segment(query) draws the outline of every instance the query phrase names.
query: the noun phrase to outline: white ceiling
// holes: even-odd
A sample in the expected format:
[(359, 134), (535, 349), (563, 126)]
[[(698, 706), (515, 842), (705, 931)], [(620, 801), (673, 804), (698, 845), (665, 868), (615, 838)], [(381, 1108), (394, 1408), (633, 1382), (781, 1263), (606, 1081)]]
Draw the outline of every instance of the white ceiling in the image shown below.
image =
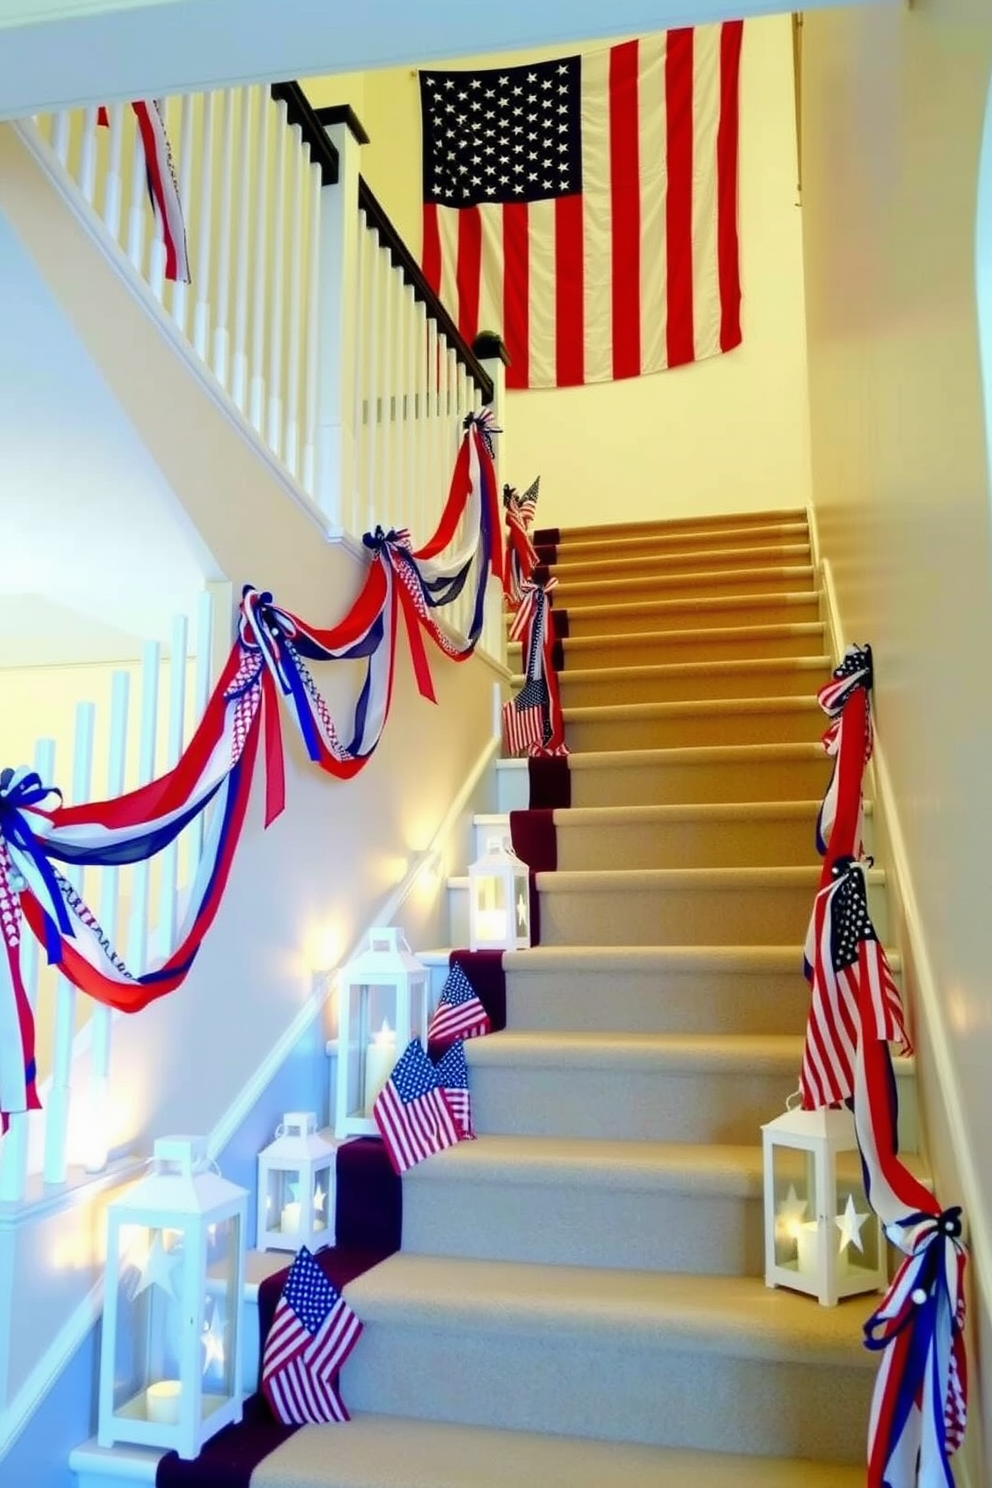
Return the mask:
[(167, 638), (172, 615), (194, 612), (205, 578), (216, 577), (206, 553), (196, 551), (170, 489), (8, 225), (0, 213), (0, 559), (0, 667), (62, 661), (117, 659), (135, 655), (143, 639)]
[[(208, 89), (237, 82), (294, 78), (614, 35), (635, 34), (725, 18), (789, 11), (783, 0), (613, 0), (608, 6), (599, 0), (506, 0), (488, 6), (473, 0), (293, 0), (55, 0), (0, 0), (0, 119), (71, 105)], [(898, 0), (849, 0), (849, 4), (894, 3)], [(804, 9), (817, 8), (830, 0), (805, 0)]]

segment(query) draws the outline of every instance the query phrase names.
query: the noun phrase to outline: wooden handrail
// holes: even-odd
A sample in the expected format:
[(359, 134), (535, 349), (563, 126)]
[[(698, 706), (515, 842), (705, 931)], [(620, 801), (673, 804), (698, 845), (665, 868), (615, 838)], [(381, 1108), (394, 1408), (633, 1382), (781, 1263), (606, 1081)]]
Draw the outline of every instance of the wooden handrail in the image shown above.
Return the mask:
[(323, 186), (336, 185), (339, 179), (339, 158), (337, 149), (328, 135), (324, 126), (298, 83), (294, 81), (272, 84), (270, 90), (273, 100), (286, 102), (288, 123), (300, 126), (304, 143), (309, 147), (311, 159), (320, 165)]
[(393, 266), (400, 270), (406, 283), (412, 287), (415, 298), (424, 303), (428, 314), (444, 333), (458, 360), (464, 367), (477, 388), (483, 403), (490, 403), (494, 395), (493, 382), (470, 347), (461, 335), (451, 316), (427, 282), (418, 263), (364, 178), (359, 177), (359, 208), (365, 212), (368, 224), (377, 230), (381, 242), (388, 246)]

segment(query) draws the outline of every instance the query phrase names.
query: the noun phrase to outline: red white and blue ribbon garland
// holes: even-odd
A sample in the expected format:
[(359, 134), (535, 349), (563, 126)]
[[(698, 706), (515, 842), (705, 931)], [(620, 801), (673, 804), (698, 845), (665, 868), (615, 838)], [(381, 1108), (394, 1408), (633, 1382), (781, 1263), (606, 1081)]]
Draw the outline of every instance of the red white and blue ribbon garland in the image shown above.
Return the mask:
[[(898, 1157), (898, 1104), (889, 1043), (908, 1045), (899, 998), (867, 913), (864, 863), (857, 861), (862, 851), (862, 778), (873, 745), (869, 694), (873, 679), (870, 647), (850, 649), (819, 698), (836, 722), (823, 741), (836, 762), (818, 824), (817, 843), (826, 858), (807, 946), (807, 970), (813, 986), (801, 1085), (806, 1108), (843, 1102), (852, 1108), (868, 1198), (888, 1237), (906, 1256), (880, 1305), (865, 1325), (865, 1346), (881, 1354), (869, 1425), (867, 1488), (954, 1488), (949, 1460), (963, 1440), (967, 1417), (964, 1274), (966, 1261), (960, 1209), (944, 1210)], [(833, 918), (846, 912), (848, 937), (854, 924), (859, 956), (839, 954)], [(848, 975), (838, 976), (838, 964), (849, 961)], [(830, 1005), (823, 990), (832, 984), (835, 997)], [(858, 900), (852, 921), (850, 895)]]
[[(138, 100), (131, 103), (145, 160), (146, 182), (153, 213), (161, 234), (165, 253), (164, 277), (168, 280), (189, 283), (191, 279), (189, 267), (185, 223), (171, 149), (165, 124), (162, 100)], [(99, 108), (97, 121), (100, 126), (109, 126), (109, 114), (105, 108)]]
[(532, 579), (523, 584), (520, 604), (510, 628), (509, 639), (521, 641), (525, 665), (525, 684), (521, 692), (503, 707), (504, 729), (509, 749), (515, 753), (516, 736), (510, 710), (540, 709), (540, 730), (527, 738), (526, 747), (532, 756), (567, 755), (558, 679), (553, 657), (553, 636), (551, 622), (551, 594), (557, 585), (557, 579), (552, 577), (541, 583)]
[[(219, 907), (243, 826), (259, 744), (264, 741), (266, 826), (283, 810), (285, 796), (280, 704), (287, 701), (313, 761), (330, 774), (347, 779), (368, 761), (382, 734), (390, 704), (399, 616), (403, 615), (420, 692), (435, 699), (422, 632), (456, 661), (470, 656), (481, 632), (488, 574), (502, 575), (502, 550), (492, 452), (493, 421), (490, 412), (468, 418), (441, 524), (428, 545), (412, 554), (408, 533), (378, 533), (366, 540), (373, 557), (365, 585), (347, 617), (331, 630), (316, 629), (275, 604), (271, 595), (246, 585), (242, 598), (238, 636), (194, 736), (175, 768), (149, 784), (111, 801), (64, 807), (59, 793), (31, 770), (3, 771), (0, 784), (0, 1116), (37, 1108), (33, 1016), (20, 974), (20, 944), (25, 923), (46, 948), (48, 960), (95, 1000), (131, 1013), (180, 986)], [(138, 973), (128, 968), (62, 867), (119, 867), (148, 859), (170, 844), (209, 805), (212, 810), (196, 875), (175, 944), (156, 968)], [(367, 670), (344, 745), (306, 661), (366, 658)], [(433, 612), (459, 595), (474, 569), (474, 600), (468, 638), (458, 644), (442, 629)], [(456, 553), (447, 552), (460, 525), (470, 534)]]

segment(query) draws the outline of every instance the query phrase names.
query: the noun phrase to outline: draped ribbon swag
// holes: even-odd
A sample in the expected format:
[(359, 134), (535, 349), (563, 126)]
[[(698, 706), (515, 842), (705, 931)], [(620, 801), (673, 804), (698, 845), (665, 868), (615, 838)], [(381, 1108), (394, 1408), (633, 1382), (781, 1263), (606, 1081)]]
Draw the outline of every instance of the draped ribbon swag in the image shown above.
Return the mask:
[(504, 593), (511, 607), (518, 605), (523, 597), (523, 587), (539, 562), (529, 531), (534, 519), (540, 480), (539, 476), (522, 496), (512, 486), (504, 485), (503, 493), (507, 546), (504, 580)]
[[(0, 1062), (0, 1115), (37, 1109), (33, 1016), (20, 972), (20, 946), (25, 924), (67, 978), (96, 1001), (132, 1014), (183, 982), (219, 907), (242, 830), (259, 749), (264, 763), (266, 827), (284, 810), (285, 790), (281, 713), (284, 702), (315, 765), (338, 779), (350, 779), (368, 762), (383, 733), (392, 695), (398, 631), (402, 620), (420, 695), (435, 701), (425, 636), (455, 662), (470, 657), (481, 633), (488, 577), (503, 577), (498, 501), (492, 453), (493, 421), (490, 411), (468, 416), (439, 528), (427, 544), (414, 552), (408, 533), (377, 530), (363, 539), (371, 560), (364, 586), (347, 616), (331, 629), (317, 629), (276, 604), (271, 593), (244, 586), (237, 637), (193, 737), (176, 766), (153, 782), (112, 800), (65, 807), (60, 792), (27, 768), (0, 773)], [(176, 937), (161, 963), (149, 969), (129, 968), (63, 870), (68, 867), (120, 867), (146, 860), (166, 848), (207, 806), (213, 806), (198, 866)], [(339, 732), (307, 663), (343, 659), (365, 660), (365, 674), (349, 725)], [(470, 582), (474, 599), (468, 636), (457, 641), (443, 629), (435, 613), (458, 597)], [(451, 550), (459, 529), (468, 535)]]
[(867, 913), (866, 869), (871, 860), (862, 860), (862, 779), (872, 748), (870, 693), (873, 678), (870, 647), (851, 648), (818, 697), (834, 721), (823, 740), (835, 766), (818, 821), (817, 842), (825, 860), (807, 943), (807, 974), (813, 986), (801, 1083), (805, 1108), (844, 1103), (852, 1108), (869, 1201), (891, 1242), (906, 1255), (885, 1296), (865, 1326), (865, 1346), (881, 1355), (870, 1417), (867, 1488), (954, 1488), (949, 1460), (963, 1440), (967, 1416), (967, 1374), (964, 1340), (965, 1304), (963, 1281), (966, 1261), (960, 1209), (943, 1210), (935, 1197), (899, 1160), (897, 1095), (889, 1043), (909, 1047), (899, 994)]
[(568, 751), (564, 738), (564, 726), (557, 674), (553, 659), (553, 636), (550, 618), (553, 591), (559, 581), (552, 577), (542, 583), (533, 578), (522, 584), (520, 604), (510, 628), (510, 640), (521, 640), (525, 664), (525, 684), (519, 693), (505, 704), (503, 710), (504, 735), (508, 750), (513, 754), (524, 748), (533, 756), (567, 755)]

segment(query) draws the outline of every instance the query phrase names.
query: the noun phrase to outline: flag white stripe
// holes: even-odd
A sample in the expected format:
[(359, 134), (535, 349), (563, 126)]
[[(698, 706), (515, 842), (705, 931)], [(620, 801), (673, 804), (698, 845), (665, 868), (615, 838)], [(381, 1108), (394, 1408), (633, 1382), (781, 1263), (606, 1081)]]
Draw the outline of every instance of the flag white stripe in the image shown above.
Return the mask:
[(720, 118), (721, 88), (720, 52), (722, 31), (720, 27), (707, 26), (695, 28), (693, 47), (693, 205), (692, 210), (693, 272), (693, 318), (695, 355), (698, 360), (719, 354), (722, 319), (718, 262), (717, 141)]
[[(503, 296), (504, 292), (505, 260), (503, 241), (503, 207), (495, 205), (481, 205), (478, 210), (482, 223), (482, 270), (479, 306), (479, 330), (496, 330), (501, 332), (504, 324)], [(469, 530), (477, 531), (477, 526)]]
[(556, 381), (556, 326), (557, 320), (555, 254), (556, 232), (555, 228), (556, 204), (553, 199), (530, 203), (528, 210), (529, 266), (529, 362), (531, 383), (542, 386), (553, 386)]
[(613, 373), (612, 344), (612, 218), (610, 190), (609, 48), (584, 54), (582, 61), (581, 118), (584, 241), (584, 372), (586, 383), (611, 381)]
[(639, 117), (641, 243), (640, 269), (641, 349), (642, 365), (654, 367), (663, 365), (666, 358), (667, 310), (666, 184), (667, 116), (665, 74), (667, 32), (642, 39), (639, 43), (638, 113)]
[[(459, 323), (459, 302), (457, 276), (459, 218), (461, 214), (457, 210), (435, 207), (441, 254), (441, 268), (439, 298), (457, 324)], [(435, 372), (431, 369), (432, 387)]]

